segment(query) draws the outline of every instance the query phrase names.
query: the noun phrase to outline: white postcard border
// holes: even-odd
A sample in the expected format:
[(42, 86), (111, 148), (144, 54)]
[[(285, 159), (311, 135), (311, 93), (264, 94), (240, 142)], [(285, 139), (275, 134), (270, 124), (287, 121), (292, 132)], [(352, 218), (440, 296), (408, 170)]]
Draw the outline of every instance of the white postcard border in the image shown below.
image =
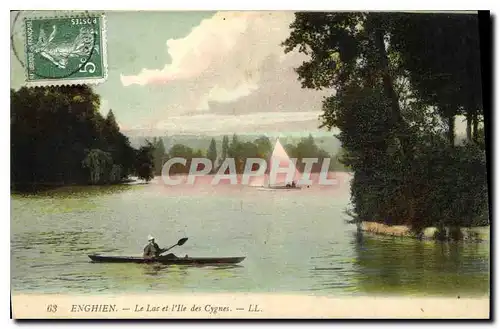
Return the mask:
[[(257, 0), (239, 4), (225, 0), (220, 0), (208, 2), (204, 1), (184, 1), (167, 5), (163, 1), (135, 2), (124, 0), (107, 7), (107, 9), (135, 10), (142, 9), (186, 9), (190, 7), (194, 10), (201, 9), (229, 7), (233, 9), (308, 9), (312, 10), (319, 9), (329, 10), (382, 9), (390, 9), (394, 10), (401, 9), (402, 5), (396, 6), (397, 2), (386, 0), (374, 2), (370, 1), (329, 2), (325, 1), (287, 1), (285, 5), (262, 0)], [(40, 7), (35, 1), (16, 1), (16, 9), (28, 9), (32, 8), (49, 9), (104, 9), (104, 3), (94, 0), (77, 3), (71, 3), (61, 0), (54, 0), (49, 3), (44, 3), (44, 7)], [(5, 196), (2, 200), (2, 208), (5, 212), (3, 219), (7, 225), (3, 228), (4, 240), (4, 247), (1, 251), (4, 259), (10, 259), (10, 190), (7, 190), (10, 170), (9, 162), (5, 161), (0, 162), (5, 174), (2, 177)], [(472, 3), (468, 1), (439, 1), (422, 0), (405, 2), (405, 9), (460, 9), (470, 9)], [(3, 74), (5, 86), (1, 89), (5, 93), (4, 104), (5, 129), (0, 129), (3, 135), (1, 140), (5, 150), (10, 150), (10, 129), (8, 125), (10, 118), (8, 111), (10, 107), (9, 97), (7, 93), (7, 85), (10, 85), (10, 74)], [(2, 305), (4, 323), (9, 318), (10, 300), (10, 263), (4, 264), (2, 292)], [(472, 7), (487, 9), (492, 8), (496, 9), (498, 2), (478, 0), (474, 2)], [(109, 324), (97, 323), (82, 323), (83, 327), (89, 326), (103, 328)], [(169, 323), (170, 327), (192, 325), (196, 324)], [(438, 324), (421, 323), (427, 328), (437, 327)], [(7, 33), (3, 33), (4, 44), (10, 43)], [(62, 324), (59, 328), (72, 328), (74, 324)], [(151, 324), (142, 324), (133, 323), (133, 327), (142, 327)], [(253, 323), (260, 327), (274, 324)], [(10, 62), (10, 48), (4, 47), (9, 49), (9, 59), (5, 58), (4, 63)], [(11, 19), (4, 19), (4, 24), (8, 25)], [(125, 323), (114, 323), (115, 326), (123, 326)], [(375, 326), (386, 326), (386, 323), (379, 323)], [(491, 204), (499, 204), (496, 198)], [(13, 321), (9, 321), (9, 327), (14, 325)], [(7, 18), (7, 11), (4, 9), (5, 18)], [(37, 324), (33, 327), (42, 326), (44, 324)], [(498, 34), (494, 37), (498, 43)], [(155, 325), (164, 326), (163, 322)], [(446, 325), (455, 326), (454, 322)], [(496, 89), (493, 94), (499, 94)], [(356, 324), (355, 326), (364, 326), (361, 324)], [(439, 324), (440, 328), (446, 324)]]

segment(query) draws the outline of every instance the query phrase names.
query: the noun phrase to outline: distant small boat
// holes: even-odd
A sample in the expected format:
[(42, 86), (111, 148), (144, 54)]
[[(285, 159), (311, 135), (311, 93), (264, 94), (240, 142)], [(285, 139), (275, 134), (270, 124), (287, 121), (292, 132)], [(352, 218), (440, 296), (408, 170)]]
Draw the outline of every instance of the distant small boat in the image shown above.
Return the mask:
[(296, 187), (288, 186), (270, 186), (266, 187), (264, 186), (262, 187), (258, 187), (257, 190), (267, 191), (282, 190), (298, 190), (302, 189), (302, 187), (294, 186)]
[[(284, 164), (288, 167), (293, 163), (290, 158), (281, 144), (278, 139), (276, 142), (274, 149), (269, 160), (269, 167), (267, 171), (266, 178), (267, 184), (262, 184), (264, 185), (258, 187), (258, 190), (268, 191), (279, 190), (298, 190), (302, 189), (293, 182), (287, 182), (286, 179), (287, 179), (286, 174), (277, 174), (276, 181), (271, 186), (270, 177), (270, 168), (273, 168), (273, 163), (277, 162), (279, 165)], [(293, 179), (294, 180), (299, 180), (300, 174), (296, 168)]]

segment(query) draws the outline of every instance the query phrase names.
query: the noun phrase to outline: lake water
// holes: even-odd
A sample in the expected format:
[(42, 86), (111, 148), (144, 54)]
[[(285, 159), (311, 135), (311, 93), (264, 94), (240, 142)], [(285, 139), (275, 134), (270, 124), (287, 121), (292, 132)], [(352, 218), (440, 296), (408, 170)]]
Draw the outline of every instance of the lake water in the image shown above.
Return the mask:
[[(167, 187), (155, 181), (147, 185), (65, 188), (34, 195), (13, 195), (11, 201), (11, 280), (13, 292), (34, 293), (73, 293), (84, 294), (138, 292), (158, 293), (175, 292), (267, 292), (339, 295), (368, 295), (372, 294), (472, 296), (489, 294), (489, 243), (452, 243), (444, 244), (396, 238), (375, 237), (356, 234), (355, 226), (344, 222), (348, 218), (344, 213), (349, 201), (349, 188), (346, 174), (341, 174), (339, 187), (320, 188), (315, 186), (297, 191), (260, 191), (255, 188), (238, 186), (219, 186)], [(189, 238), (186, 244), (170, 250), (179, 256), (247, 256), (240, 266), (224, 267), (194, 267), (91, 263), (88, 254), (97, 253), (140, 255), (149, 234), (153, 234), (162, 248), (171, 246), (184, 236)]]

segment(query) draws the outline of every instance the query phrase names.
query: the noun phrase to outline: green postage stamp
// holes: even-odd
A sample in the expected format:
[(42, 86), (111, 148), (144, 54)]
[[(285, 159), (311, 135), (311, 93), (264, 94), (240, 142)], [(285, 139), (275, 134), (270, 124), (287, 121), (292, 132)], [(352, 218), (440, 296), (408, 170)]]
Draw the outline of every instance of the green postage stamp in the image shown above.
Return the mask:
[(25, 18), (25, 35), (26, 63), (25, 67), (28, 86), (74, 84), (91, 84), (105, 81), (107, 73), (105, 33), (105, 17), (101, 14), (90, 14), (85, 16), (37, 18)]

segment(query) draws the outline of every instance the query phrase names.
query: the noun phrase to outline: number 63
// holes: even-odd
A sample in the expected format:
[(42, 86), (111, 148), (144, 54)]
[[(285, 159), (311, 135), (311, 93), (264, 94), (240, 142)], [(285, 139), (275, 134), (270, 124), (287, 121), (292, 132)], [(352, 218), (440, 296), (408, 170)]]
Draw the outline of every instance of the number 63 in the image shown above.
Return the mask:
[(47, 312), (51, 312), (55, 313), (57, 310), (57, 305), (53, 304), (49, 304), (48, 306), (47, 304)]

